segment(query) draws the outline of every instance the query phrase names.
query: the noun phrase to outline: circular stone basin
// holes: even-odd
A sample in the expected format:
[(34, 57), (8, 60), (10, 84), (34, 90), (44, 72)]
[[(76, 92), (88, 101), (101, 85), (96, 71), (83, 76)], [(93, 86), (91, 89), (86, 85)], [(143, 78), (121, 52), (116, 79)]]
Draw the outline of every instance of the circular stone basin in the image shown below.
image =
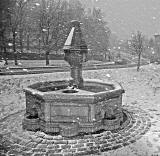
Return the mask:
[[(63, 90), (63, 93), (74, 93), (79, 92), (75, 89), (67, 89), (70, 84), (70, 82), (68, 81), (52, 81), (48, 82), (41, 82), (34, 84), (28, 87), (36, 90), (37, 90), (41, 92), (47, 92), (54, 91)], [(84, 82), (84, 86), (81, 88), (79, 89), (84, 90), (90, 92), (98, 93), (99, 92), (103, 92), (107, 90), (114, 90), (115, 88), (113, 84), (111, 84), (103, 83), (98, 80), (97, 81), (94, 80), (90, 81)]]
[[(62, 135), (67, 135), (83, 133), (89, 133), (104, 129), (105, 130), (114, 130), (120, 128), (121, 124), (123, 120), (122, 103), (122, 95), (124, 92), (123, 88), (117, 82), (111, 81), (89, 80), (85, 80), (82, 88), (76, 89), (68, 89), (68, 86), (71, 86), (72, 81), (66, 80), (62, 80), (63, 81), (41, 82), (37, 83), (30, 86), (24, 90), (26, 94), (26, 113), (32, 116), (37, 112), (39, 120), (40, 125), (39, 126), (41, 130), (47, 133), (55, 133), (59, 132)], [(24, 118), (23, 123), (24, 127), (28, 127), (29, 130), (35, 130), (33, 120), (31, 122), (30, 126), (27, 118), (27, 124)], [(65, 133), (67, 125), (69, 130)], [(36, 122), (35, 124), (37, 128), (38, 127)]]

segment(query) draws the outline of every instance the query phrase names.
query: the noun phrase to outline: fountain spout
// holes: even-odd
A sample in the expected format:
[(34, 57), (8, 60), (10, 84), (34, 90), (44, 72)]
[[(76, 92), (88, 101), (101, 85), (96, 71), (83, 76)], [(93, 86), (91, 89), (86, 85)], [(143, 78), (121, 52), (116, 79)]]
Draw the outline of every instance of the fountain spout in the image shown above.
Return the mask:
[(72, 83), (73, 86), (77, 86), (78, 88), (82, 88), (83, 86), (82, 69), (82, 63), (87, 61), (87, 55), (88, 49), (86, 44), (83, 38), (82, 33), (80, 26), (80, 22), (75, 20), (74, 20), (72, 21), (71, 22), (71, 30), (68, 36), (63, 49), (65, 54), (65, 58), (63, 59), (69, 63), (71, 71), (71, 76), (73, 80)]

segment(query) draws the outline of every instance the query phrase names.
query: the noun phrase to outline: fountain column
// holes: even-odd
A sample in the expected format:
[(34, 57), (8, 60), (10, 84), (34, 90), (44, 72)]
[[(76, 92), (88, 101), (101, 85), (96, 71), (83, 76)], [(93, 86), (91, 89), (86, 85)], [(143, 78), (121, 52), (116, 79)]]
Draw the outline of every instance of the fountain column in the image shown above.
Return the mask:
[(73, 79), (73, 81), (71, 85), (75, 86), (73, 87), (82, 88), (83, 86), (82, 69), (82, 63), (87, 61), (87, 53), (88, 51), (87, 46), (83, 38), (82, 33), (80, 26), (80, 22), (75, 20), (74, 20), (72, 21), (71, 22), (71, 27), (72, 27), (67, 39), (64, 46), (65, 57), (64, 59), (69, 63), (71, 71), (71, 76)]

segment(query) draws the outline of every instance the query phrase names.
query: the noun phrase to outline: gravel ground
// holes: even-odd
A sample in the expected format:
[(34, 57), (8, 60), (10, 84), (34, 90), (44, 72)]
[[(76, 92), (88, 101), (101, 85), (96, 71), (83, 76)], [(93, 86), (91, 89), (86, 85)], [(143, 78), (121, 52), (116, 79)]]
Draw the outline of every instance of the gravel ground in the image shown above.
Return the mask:
[[(83, 77), (89, 79), (99, 79), (103, 80), (108, 79), (113, 79), (121, 83), (125, 90), (125, 94), (123, 96), (123, 105), (127, 106), (127, 105), (131, 106), (138, 107), (147, 112), (150, 116), (152, 125), (150, 129), (141, 139), (134, 143), (119, 149), (105, 152), (101, 155), (106, 156), (149, 156), (160, 156), (160, 95), (160, 65), (150, 64), (141, 68), (140, 72), (136, 72), (136, 68), (118, 69), (87, 71), (83, 71)], [(25, 96), (22, 89), (29, 85), (39, 81), (46, 81), (64, 79), (70, 77), (69, 73), (45, 73), (47, 74), (24, 75), (1, 76), (0, 79), (0, 122), (1, 124), (4, 120), (4, 118), (9, 116), (17, 112), (25, 109)]]

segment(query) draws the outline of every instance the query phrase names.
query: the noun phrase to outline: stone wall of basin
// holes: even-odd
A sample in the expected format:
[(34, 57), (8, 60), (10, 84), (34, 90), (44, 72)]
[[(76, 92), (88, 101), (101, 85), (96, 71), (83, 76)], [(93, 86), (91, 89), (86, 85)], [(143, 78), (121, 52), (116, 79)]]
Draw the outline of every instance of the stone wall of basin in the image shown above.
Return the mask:
[(26, 113), (23, 122), (23, 128), (25, 129), (37, 131), (35, 130), (41, 130), (47, 133), (59, 133), (64, 136), (74, 136), (81, 132), (93, 132), (104, 129), (105, 130), (111, 130), (118, 129), (123, 119), (122, 106), (122, 95), (124, 91), (121, 87), (115, 91), (107, 91), (96, 93), (88, 93), (88, 95), (84, 94), (87, 92), (80, 92), (80, 96), (78, 93), (74, 94), (69, 94), (65, 95), (65, 93), (61, 94), (54, 92), (49, 92), (43, 93), (31, 88), (25, 89), (26, 97)]

